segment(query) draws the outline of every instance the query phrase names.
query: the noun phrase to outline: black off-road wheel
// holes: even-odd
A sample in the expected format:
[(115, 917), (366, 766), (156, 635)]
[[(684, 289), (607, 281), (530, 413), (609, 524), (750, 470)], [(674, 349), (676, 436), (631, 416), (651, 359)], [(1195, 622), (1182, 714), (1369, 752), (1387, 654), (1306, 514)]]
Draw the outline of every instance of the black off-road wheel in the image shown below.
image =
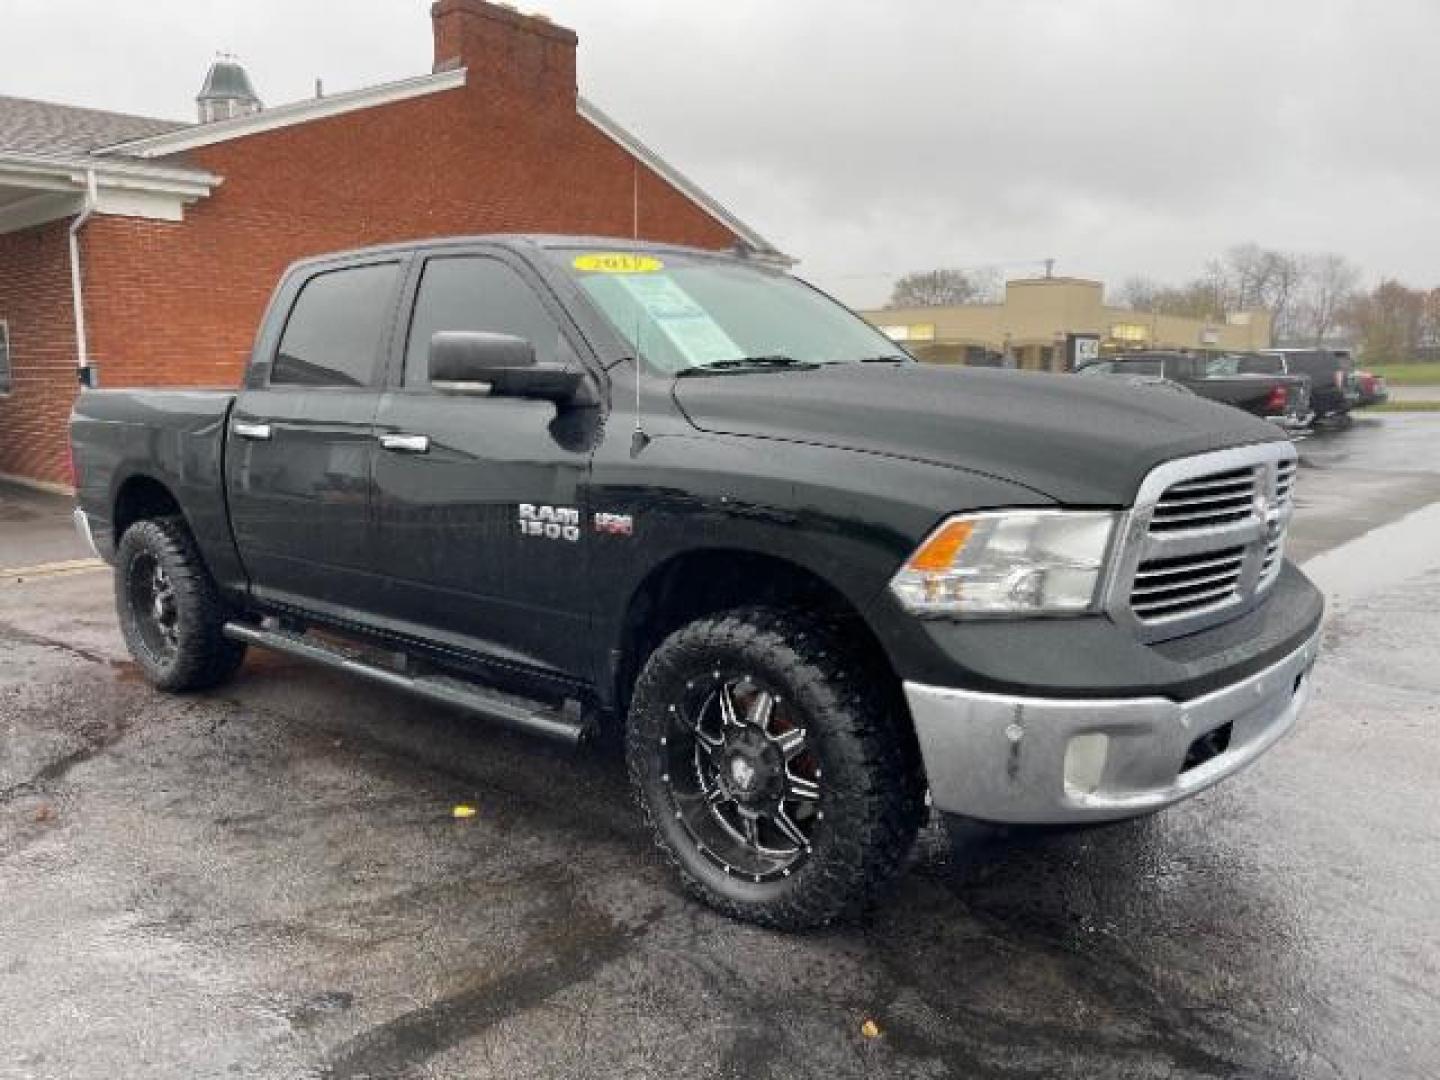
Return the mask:
[(116, 606), (122, 633), (131, 654), (146, 679), (159, 689), (178, 693), (215, 687), (231, 678), (243, 662), (246, 646), (223, 637), (226, 608), (186, 525), (180, 518), (168, 517), (138, 522), (126, 530), (118, 546), (115, 577)]
[(813, 928), (864, 909), (901, 870), (926, 813), (919, 753), (891, 680), (847, 640), (842, 628), (797, 612), (745, 607), (694, 622), (673, 633), (649, 658), (636, 686), (626, 733), (627, 762), (633, 789), (658, 845), (676, 867), (687, 892), (731, 917), (778, 929)]

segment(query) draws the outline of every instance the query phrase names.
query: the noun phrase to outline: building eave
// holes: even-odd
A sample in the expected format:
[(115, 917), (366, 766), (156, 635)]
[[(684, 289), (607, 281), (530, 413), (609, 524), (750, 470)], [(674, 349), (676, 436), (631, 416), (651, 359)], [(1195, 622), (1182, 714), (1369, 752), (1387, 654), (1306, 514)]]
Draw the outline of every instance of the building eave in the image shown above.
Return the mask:
[(174, 221), (183, 220), (184, 207), (210, 194), (223, 180), (207, 171), (75, 155), (51, 156), (0, 151), (0, 187), (27, 194), (0, 207), (0, 233), (12, 232), (78, 213), (93, 174), (98, 197), (94, 208), (96, 213)]
[(108, 146), (95, 151), (98, 156), (121, 155), (144, 159), (167, 156), (270, 131), (459, 88), (465, 86), (466, 74), (464, 67), (348, 92), (273, 107), (248, 115), (196, 125), (172, 132)]
[(697, 184), (667, 162), (634, 135), (592, 102), (582, 96), (578, 100), (578, 112), (586, 120), (678, 190), (747, 245), (756, 257), (785, 266), (793, 265), (798, 261), (785, 254), (762, 235), (757, 232)]
[(222, 178), (205, 170), (77, 155), (54, 156), (0, 151), (0, 174), (33, 179), (37, 187), (49, 185), (52, 190), (83, 190), (88, 173), (94, 172), (102, 182), (197, 198), (207, 195), (222, 182)]

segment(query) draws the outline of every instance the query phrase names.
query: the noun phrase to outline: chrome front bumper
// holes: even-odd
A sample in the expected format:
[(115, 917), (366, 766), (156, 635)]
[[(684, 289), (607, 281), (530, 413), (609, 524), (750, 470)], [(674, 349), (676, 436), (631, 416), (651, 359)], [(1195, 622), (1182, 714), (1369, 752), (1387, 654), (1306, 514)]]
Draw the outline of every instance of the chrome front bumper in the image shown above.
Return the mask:
[(1114, 820), (1146, 814), (1185, 799), (1248, 766), (1290, 730), (1309, 696), (1311, 671), (1319, 645), (1319, 630), (1305, 644), (1271, 667), (1207, 695), (1181, 703), (1159, 697), (1100, 700), (1025, 698), (906, 683), (905, 690), (920, 744), (934, 805), (940, 810), (993, 822), (1051, 824)]
[(73, 512), (74, 524), (77, 532), (85, 543), (91, 555), (97, 558), (103, 558), (96, 543), (88, 516), (85, 511), (77, 507)]

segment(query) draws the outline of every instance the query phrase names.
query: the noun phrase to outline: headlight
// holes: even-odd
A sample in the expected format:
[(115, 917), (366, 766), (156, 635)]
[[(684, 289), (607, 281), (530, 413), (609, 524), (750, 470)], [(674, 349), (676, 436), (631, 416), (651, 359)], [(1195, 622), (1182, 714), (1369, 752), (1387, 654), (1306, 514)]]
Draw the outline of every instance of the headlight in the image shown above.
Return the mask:
[(1083, 614), (1095, 610), (1116, 514), (1107, 512), (1035, 511), (1004, 511), (959, 515), (947, 519), (920, 546), (890, 582), (890, 589), (910, 612), (923, 615), (971, 616)]

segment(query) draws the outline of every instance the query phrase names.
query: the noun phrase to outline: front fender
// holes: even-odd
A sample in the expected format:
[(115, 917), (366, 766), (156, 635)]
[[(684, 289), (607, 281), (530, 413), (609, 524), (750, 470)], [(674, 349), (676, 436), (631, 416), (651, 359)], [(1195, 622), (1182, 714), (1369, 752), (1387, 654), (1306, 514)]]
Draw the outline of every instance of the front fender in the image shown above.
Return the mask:
[(618, 642), (631, 597), (655, 567), (684, 554), (713, 548), (779, 558), (806, 570), (838, 592), (858, 612), (866, 612), (898, 567), (943, 516), (956, 511), (1051, 504), (1044, 497), (1017, 484), (941, 466), (870, 453), (736, 436), (662, 435), (632, 458), (627, 447), (602, 446), (595, 456), (586, 501), (591, 512), (628, 515), (634, 525), (628, 536), (592, 533), (590, 555), (594, 623), (600, 640)]

